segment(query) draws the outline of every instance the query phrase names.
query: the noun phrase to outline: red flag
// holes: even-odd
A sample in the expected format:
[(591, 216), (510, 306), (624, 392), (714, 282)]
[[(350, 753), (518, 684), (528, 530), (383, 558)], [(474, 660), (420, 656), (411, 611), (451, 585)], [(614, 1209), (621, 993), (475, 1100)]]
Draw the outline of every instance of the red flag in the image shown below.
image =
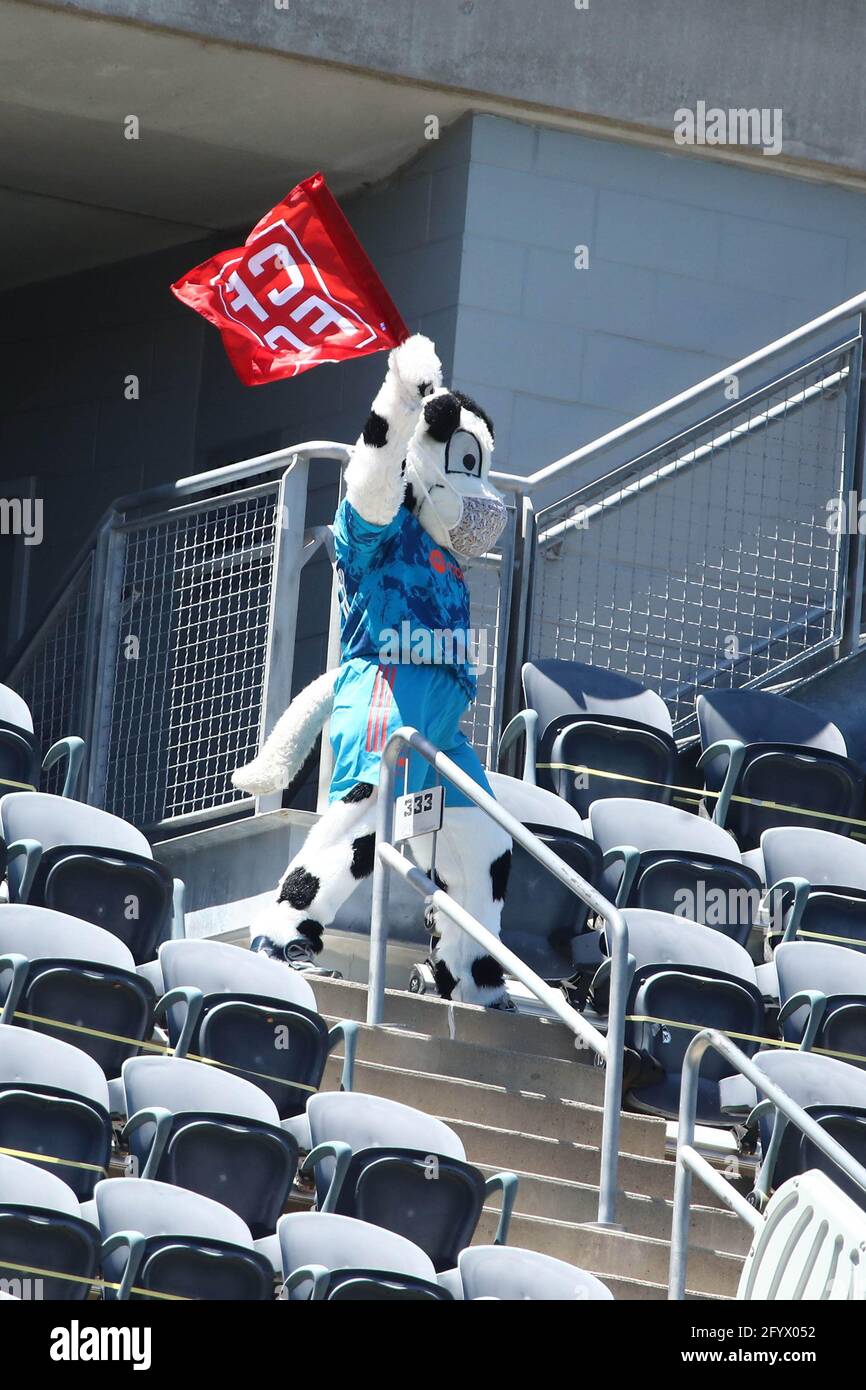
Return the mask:
[(254, 227), (243, 246), (219, 253), (181, 277), (171, 288), (175, 296), (218, 327), (227, 353), (240, 380), (248, 386), (297, 375), (321, 363), (356, 357), (396, 346), (408, 336), (408, 330), (320, 172), (300, 183)]

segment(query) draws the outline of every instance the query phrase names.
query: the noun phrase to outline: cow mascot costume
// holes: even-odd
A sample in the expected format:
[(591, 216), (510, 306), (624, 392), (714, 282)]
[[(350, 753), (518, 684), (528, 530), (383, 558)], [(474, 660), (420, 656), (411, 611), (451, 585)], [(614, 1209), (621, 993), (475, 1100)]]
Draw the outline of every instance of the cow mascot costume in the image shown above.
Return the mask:
[[(469, 596), (460, 561), (485, 554), (499, 538), (507, 517), (504, 503), (489, 481), (494, 428), (486, 414), (467, 396), (441, 387), (441, 367), (432, 342), (416, 334), (390, 353), (388, 371), (345, 473), (346, 494), (334, 522), (334, 542), (342, 622), (340, 667), (320, 677), (296, 697), (253, 762), (233, 774), (235, 787), (261, 796), (290, 784), (328, 718), (334, 760), (328, 807), (279, 883), (275, 899), (251, 928), (251, 947), (298, 968), (314, 970), (324, 931), (358, 883), (373, 872), (375, 805), (382, 751), (391, 733), (404, 724), (418, 729), (481, 786), (490, 789), (479, 759), (458, 726), (477, 690), (471, 659)], [(436, 852), (436, 880), (488, 929), (498, 934), (511, 857), (511, 841), (503, 830), (446, 781), (444, 817)], [(438, 991), (444, 998), (509, 1009), (501, 967), (447, 918), (426, 921), (434, 936), (433, 965)], [(409, 792), (432, 786), (435, 772), (424, 759), (409, 757)], [(412, 633), (412, 652), (383, 656), (384, 633)], [(453, 662), (442, 664), (442, 635), (462, 632), (468, 640), (449, 643)], [(419, 662), (418, 651), (437, 654)]]

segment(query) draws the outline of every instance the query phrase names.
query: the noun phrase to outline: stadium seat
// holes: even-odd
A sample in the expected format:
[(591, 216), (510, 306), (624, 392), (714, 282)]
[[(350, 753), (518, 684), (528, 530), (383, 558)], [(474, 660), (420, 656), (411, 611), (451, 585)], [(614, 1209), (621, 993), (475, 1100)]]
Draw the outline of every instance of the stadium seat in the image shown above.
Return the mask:
[[(563, 1261), (542, 1253), (508, 1246), (479, 1245), (467, 1248), (460, 1253), (457, 1269), (459, 1292), (455, 1295), (465, 1300), (492, 1299), (507, 1301), (613, 1301), (613, 1296), (604, 1283), (593, 1275)], [(448, 1274), (440, 1276), (440, 1281), (450, 1285)]]
[[(866, 1160), (866, 1076), (862, 1070), (843, 1061), (812, 1052), (768, 1049), (753, 1057), (755, 1064), (812, 1118), (862, 1165)], [(720, 1089), (722, 1105), (732, 1117), (759, 1125), (762, 1162), (754, 1188), (755, 1205), (762, 1206), (772, 1191), (791, 1178), (814, 1168), (823, 1172), (861, 1207), (866, 1206), (866, 1195), (795, 1126), (790, 1124), (741, 1074), (723, 1080)]]
[(774, 960), (779, 987), (780, 1008), (779, 1021), (784, 1039), (802, 1046), (846, 1054), (844, 1060), (866, 1068), (866, 956), (843, 946), (812, 941), (782, 943), (775, 951)]
[[(517, 714), (504, 731), (499, 748), (499, 759), (520, 736), (525, 736), (524, 780), (535, 782), (567, 799), (584, 817), (596, 799), (627, 795), (668, 803), (672, 797), (671, 785), (677, 782), (678, 752), (673, 738), (671, 716), (662, 698), (627, 676), (578, 662), (546, 660), (526, 663), (521, 670), (526, 708)], [(577, 773), (576, 769), (585, 767), (603, 773), (622, 774), (621, 778)]]
[(47, 752), (40, 765), (40, 751), (34, 732), (32, 715), (25, 701), (7, 686), (0, 685), (0, 787), (5, 791), (13, 789), (38, 789), (40, 768), (46, 771), (65, 759), (66, 768), (62, 794), (65, 798), (74, 796), (85, 749), (83, 740), (75, 736), (67, 736), (55, 742)]
[[(627, 995), (625, 1041), (631, 1053), (624, 1083), (631, 1106), (643, 1112), (675, 1119), (678, 1113), (682, 1066), (685, 1053), (696, 1031), (707, 1026), (734, 1033), (737, 1046), (750, 1056), (759, 1044), (748, 1039), (763, 1033), (764, 1006), (756, 981), (754, 965), (744, 949), (721, 932), (670, 914), (631, 908), (623, 913), (629, 933), (629, 987)], [(702, 1066), (698, 1091), (697, 1117), (700, 1124), (725, 1125), (730, 1123), (720, 1104), (719, 1081), (726, 1071), (726, 1063), (716, 1053), (708, 1052)], [(595, 1007), (606, 1011), (610, 961), (603, 963), (592, 985)]]
[(745, 1260), (737, 1293), (738, 1301), (863, 1301), (866, 1296), (866, 1268), (862, 1257), (866, 1244), (866, 1214), (821, 1171), (810, 1170), (779, 1186), (764, 1211), (764, 1223), (755, 1235)]
[(132, 954), (113, 934), (91, 924), (59, 912), (23, 904), (0, 907), (0, 1022), (38, 1030), (72, 1044), (94, 1058), (109, 1078), (118, 1076), (123, 1062), (138, 1051), (135, 1044), (151, 1037), (156, 999), (152, 986), (136, 972)]
[[(852, 827), (845, 817), (862, 817), (865, 775), (859, 766), (848, 759), (843, 733), (823, 716), (783, 696), (749, 690), (717, 690), (700, 695), (696, 703), (702, 750), (698, 766), (704, 770), (706, 790), (717, 794), (712, 818), (732, 831), (742, 849), (754, 849), (767, 829), (780, 826), (812, 827), (847, 835)], [(799, 812), (775, 808), (786, 806), (804, 809)]]
[(61, 1175), (80, 1201), (90, 1197), (96, 1182), (107, 1172), (112, 1138), (109, 1111), (108, 1083), (99, 1065), (83, 1051), (55, 1038), (22, 1028), (0, 1023), (0, 1150), (47, 1168), (53, 1175)]
[(113, 933), (129, 948), (137, 965), (152, 959), (161, 941), (184, 934), (179, 884), (154, 858), (148, 841), (138, 830), (118, 817), (76, 801), (39, 793), (13, 793), (0, 798), (0, 835), (7, 844), (9, 901), (51, 908), (84, 919)]
[(240, 1216), (256, 1238), (273, 1233), (294, 1181), (298, 1158), (298, 1141), (280, 1125), (277, 1110), (270, 1098), (254, 1084), (213, 1065), (173, 1058), (140, 1056), (124, 1063), (122, 1075), (128, 1118), (123, 1134), (141, 1177), (166, 1182), (218, 1200)]
[(271, 1098), (282, 1121), (295, 1120), (286, 1126), (304, 1149), (310, 1147), (305, 1108), (309, 1094), (320, 1086), (328, 1056), (340, 1042), (344, 1048), (341, 1087), (352, 1090), (358, 1024), (344, 1020), (330, 1027), (316, 1010), (315, 996), (308, 978), (262, 955), (212, 941), (180, 940), (163, 943), (158, 954), (165, 993), (157, 1008), (166, 1015), (170, 1040), (179, 1058), (190, 1054), (218, 1061), (223, 1068), (253, 1082)]
[(780, 940), (807, 939), (825, 936), (852, 947), (866, 948), (866, 846), (849, 838), (821, 830), (797, 827), (766, 830), (760, 839), (767, 886), (767, 905), (770, 912), (769, 943), (771, 947)]
[(499, 1173), (488, 1179), (465, 1160), (465, 1151), (457, 1135), (441, 1121), (401, 1103), (379, 1097), (340, 1093), (321, 1093), (310, 1098), (307, 1108), (313, 1147), (301, 1170), (315, 1175), (318, 1210), (355, 1217), (407, 1237), (428, 1254), (437, 1272), (455, 1267), (459, 1251), (471, 1242), (485, 1199), (497, 1191), (502, 1191), (502, 1209), (495, 1241), (505, 1243), (518, 1182), (514, 1173)]
[(438, 1283), (432, 1262), (420, 1248), (398, 1234), (350, 1217), (318, 1212), (289, 1214), (281, 1218), (277, 1230), (286, 1298), (313, 1301), (449, 1301), (452, 1295)]
[(70, 1186), (55, 1174), (28, 1162), (0, 1154), (0, 1278), (15, 1287), (18, 1281), (33, 1281), (38, 1291), (31, 1296), (47, 1300), (81, 1301), (87, 1297), (92, 1279), (98, 1277), (100, 1254), (99, 1231), (82, 1217), (78, 1201)]
[(604, 855), (603, 892), (621, 907), (643, 908), (675, 914), (709, 925), (744, 946), (757, 916), (762, 897), (762, 883), (756, 871), (744, 864), (734, 838), (717, 825), (688, 811), (638, 800), (617, 798), (594, 803), (590, 813), (591, 834)]
[(106, 1289), (106, 1297), (122, 1300), (155, 1297), (233, 1301), (261, 1301), (273, 1299), (273, 1272), (269, 1261), (255, 1249), (249, 1229), (233, 1211), (209, 1198), (161, 1182), (138, 1179), (102, 1181), (96, 1186), (95, 1203), (102, 1240), (102, 1261), (105, 1280), (119, 1287)]
[[(572, 979), (581, 959), (578, 938), (588, 936), (594, 965), (598, 965), (597, 936), (588, 929), (589, 908), (568, 888), (560, 882), (521, 846), (515, 843), (500, 931), (501, 941), (543, 979), (553, 983)], [(603, 856), (588, 834), (588, 827), (571, 807), (546, 790), (500, 774), (490, 774), (491, 788), (499, 802), (592, 886), (599, 886)]]

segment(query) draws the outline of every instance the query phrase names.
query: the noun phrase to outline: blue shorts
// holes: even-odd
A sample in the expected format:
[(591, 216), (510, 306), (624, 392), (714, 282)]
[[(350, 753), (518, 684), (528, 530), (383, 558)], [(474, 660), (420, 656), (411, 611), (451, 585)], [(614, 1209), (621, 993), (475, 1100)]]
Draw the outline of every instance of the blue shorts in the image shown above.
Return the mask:
[[(491, 791), (478, 755), (458, 726), (468, 707), (466, 694), (447, 667), (404, 663), (384, 665), (368, 658), (355, 658), (342, 665), (335, 689), (330, 725), (330, 738), (334, 761), (328, 800), (339, 800), (360, 781), (378, 786), (382, 752), (391, 734), (403, 724), (417, 729), (485, 790)], [(431, 786), (436, 782), (435, 769), (417, 754), (410, 754), (406, 790), (418, 791)], [(443, 777), (446, 804), (453, 807), (473, 804)], [(397, 795), (404, 793), (405, 762), (402, 754), (397, 776)]]

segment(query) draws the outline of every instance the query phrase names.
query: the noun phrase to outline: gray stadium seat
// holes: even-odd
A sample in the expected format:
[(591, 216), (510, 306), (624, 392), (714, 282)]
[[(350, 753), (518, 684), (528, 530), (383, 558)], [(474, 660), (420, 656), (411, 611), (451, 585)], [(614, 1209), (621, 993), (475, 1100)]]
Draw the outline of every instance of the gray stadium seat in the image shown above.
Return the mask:
[(308, 1095), (320, 1085), (328, 1055), (341, 1043), (345, 1049), (341, 1088), (352, 1090), (358, 1024), (343, 1020), (330, 1028), (317, 1011), (315, 996), (308, 977), (273, 961), (264, 954), (213, 941), (181, 940), (163, 943), (158, 956), (166, 993), (157, 1008), (166, 1014), (170, 1040), (180, 1058), (190, 1053), (218, 1061), (222, 1067), (252, 1082), (272, 1099), (281, 1120), (297, 1119), (292, 1131), (302, 1147), (309, 1148), (305, 1111)]
[(538, 1252), (507, 1246), (478, 1245), (469, 1247), (460, 1253), (458, 1264), (460, 1295), (464, 1300), (493, 1299), (509, 1301), (613, 1301), (613, 1296), (604, 1283), (593, 1275), (563, 1261)]
[[(518, 713), (503, 733), (499, 758), (522, 733), (526, 738), (524, 777), (560, 794), (585, 816), (594, 800), (626, 794), (669, 803), (671, 795), (670, 785), (677, 783), (678, 752), (673, 738), (670, 714), (662, 698), (625, 675), (577, 662), (541, 660), (524, 664), (522, 675), (526, 709)], [(576, 778), (571, 765), (624, 775), (624, 780), (587, 774)]]
[(688, 811), (627, 798), (597, 801), (590, 810), (592, 836), (604, 854), (603, 892), (621, 907), (642, 908), (676, 914), (715, 928), (745, 946), (758, 913), (763, 886), (756, 872), (744, 864), (734, 838), (722, 828)]
[(282, 1217), (277, 1228), (286, 1296), (291, 1299), (342, 1301), (351, 1299), (376, 1300), (447, 1301), (452, 1296), (438, 1284), (432, 1262), (422, 1250), (404, 1237), (393, 1232), (347, 1216), (315, 1212), (289, 1214)]
[[(811, 1052), (767, 1049), (752, 1058), (757, 1066), (861, 1164), (866, 1163), (866, 1076), (862, 1070), (845, 1062)], [(843, 1174), (796, 1126), (792, 1125), (739, 1074), (722, 1081), (720, 1089), (722, 1104), (730, 1115), (742, 1121), (751, 1114), (758, 1124), (761, 1142), (762, 1163), (755, 1186), (755, 1203), (762, 1206), (770, 1192), (792, 1177), (814, 1168), (824, 1172), (861, 1207), (866, 1206), (866, 1194)]]
[[(625, 1084), (630, 1104), (643, 1112), (674, 1118), (678, 1115), (682, 1063), (695, 1032), (706, 1026), (743, 1035), (763, 1034), (764, 1008), (752, 961), (744, 949), (721, 932), (668, 914), (629, 908), (623, 914), (628, 929), (630, 981), (626, 1005), (626, 1044), (631, 1054)], [(698, 1093), (697, 1118), (700, 1123), (719, 1126), (730, 1123), (720, 1104), (719, 1083), (727, 1065), (716, 1053), (708, 1052), (701, 1069)], [(610, 961), (601, 967), (592, 985), (596, 1007), (606, 1010)], [(759, 1045), (739, 1036), (735, 1043), (749, 1056)]]
[(9, 900), (63, 911), (109, 930), (128, 946), (137, 964), (152, 959), (160, 942), (183, 933), (182, 913), (176, 910), (175, 882), (165, 868), (155, 861), (148, 841), (136, 828), (115, 816), (79, 802), (40, 793), (13, 793), (0, 798), (0, 836), (7, 843)]
[(855, 948), (866, 948), (866, 846), (854, 840), (822, 830), (797, 827), (785, 827), (765, 831), (761, 838), (771, 919), (769, 941), (772, 946), (784, 935), (786, 940), (826, 936)]
[[(847, 835), (852, 827), (844, 818), (863, 815), (864, 772), (849, 759), (842, 732), (822, 715), (780, 695), (749, 690), (716, 690), (699, 695), (696, 706), (703, 752), (698, 765), (704, 769), (706, 788), (714, 793), (714, 818), (733, 832), (743, 850), (756, 847), (765, 829), (784, 825), (819, 828)], [(804, 811), (838, 814), (839, 821), (827, 820), (825, 815), (809, 817)], [(802, 812), (774, 809), (778, 805), (803, 808)], [(733, 796), (752, 799), (764, 805), (732, 800)]]
[[(866, 955), (839, 945), (809, 941), (782, 943), (776, 950), (774, 959), (779, 987), (780, 1010), (779, 1021), (784, 1039), (805, 1047), (850, 1054), (843, 1059), (866, 1068)], [(854, 1057), (863, 1057), (863, 1062), (853, 1062)]]
[[(34, 1029), (73, 1044), (96, 1060), (108, 1077), (118, 1077), (123, 1060), (137, 1052), (136, 1042), (151, 1038), (155, 997), (152, 986), (137, 974), (132, 954), (116, 936), (79, 918), (29, 905), (10, 904), (0, 908), (0, 1021)], [(56, 1027), (42, 1020), (56, 1020)]]
[(97, 1180), (105, 1175), (111, 1150), (108, 1083), (99, 1065), (84, 1052), (57, 1038), (0, 1023), (0, 1148), (45, 1166), (51, 1173), (61, 1176), (81, 1201), (89, 1197)]
[(46, 1300), (82, 1301), (87, 1297), (92, 1279), (98, 1276), (100, 1252), (99, 1234), (93, 1225), (82, 1218), (78, 1201), (70, 1186), (55, 1174), (28, 1162), (0, 1154), (0, 1277), (5, 1281), (31, 1280), (39, 1289), (39, 1295)]
[[(36, 789), (39, 784), (40, 752), (29, 707), (22, 697), (5, 685), (0, 685), (0, 789), (7, 791), (20, 787)], [(67, 736), (55, 742), (47, 752), (41, 763), (42, 770), (47, 770), (65, 760), (66, 767), (62, 794), (67, 797), (74, 796), (85, 749), (84, 741), (76, 736)]]
[(164, 1183), (142, 1179), (100, 1181), (94, 1195), (101, 1236), (104, 1279), (120, 1287), (106, 1292), (106, 1297), (124, 1300), (161, 1294), (181, 1298), (228, 1301), (261, 1301), (273, 1299), (273, 1273), (269, 1261), (255, 1249), (249, 1230), (234, 1212), (209, 1198)]
[(318, 1210), (356, 1217), (406, 1237), (426, 1252), (438, 1272), (454, 1267), (460, 1250), (470, 1243), (486, 1198), (502, 1190), (502, 1208), (496, 1243), (505, 1243), (518, 1181), (512, 1173), (499, 1173), (486, 1180), (480, 1171), (466, 1162), (464, 1147), (455, 1133), (441, 1121), (400, 1103), (379, 1097), (340, 1093), (321, 1093), (310, 1098), (307, 1108), (313, 1147), (301, 1170), (315, 1175)]
[(125, 1062), (122, 1073), (128, 1120), (123, 1133), (141, 1176), (176, 1185), (220, 1201), (243, 1219), (256, 1238), (273, 1233), (294, 1181), (298, 1157), (297, 1140), (280, 1125), (277, 1110), (270, 1098), (254, 1084), (218, 1067), (171, 1057), (138, 1057)]
[[(578, 939), (588, 934), (595, 943), (595, 934), (588, 931), (589, 908), (520, 846), (514, 842), (507, 895), (503, 908), (500, 933), (503, 943), (544, 980), (555, 983), (573, 978), (578, 962)], [(588, 834), (588, 827), (566, 803), (548, 791), (501, 774), (491, 774), (491, 787), (498, 801), (589, 883), (597, 887), (601, 876), (601, 853)], [(598, 963), (597, 953), (593, 955), (594, 964)]]

